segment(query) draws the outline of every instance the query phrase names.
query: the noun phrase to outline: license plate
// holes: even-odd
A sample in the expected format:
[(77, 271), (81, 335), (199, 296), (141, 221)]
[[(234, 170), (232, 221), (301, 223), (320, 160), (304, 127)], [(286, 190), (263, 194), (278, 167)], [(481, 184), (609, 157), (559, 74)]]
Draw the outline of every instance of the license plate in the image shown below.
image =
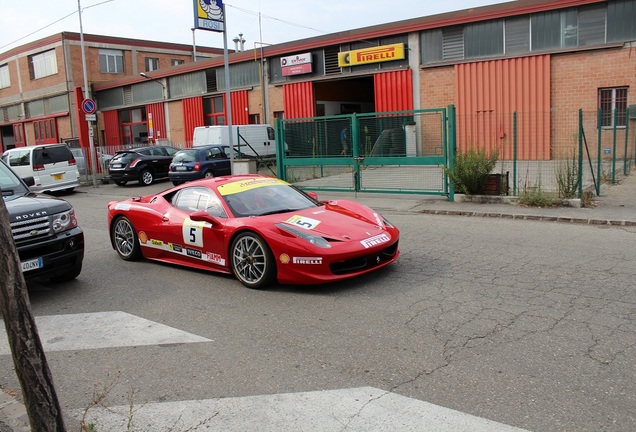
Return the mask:
[(52, 175), (53, 179), (54, 180), (63, 180), (64, 176), (64, 174), (54, 174)]
[(111, 168), (122, 168), (123, 165), (121, 164), (113, 164), (112, 163)]
[(43, 267), (43, 262), (42, 257), (30, 260), (21, 262), (22, 272), (27, 272), (33, 270), (38, 269)]
[(187, 167), (183, 166), (177, 166), (176, 169), (178, 171), (186, 171)]

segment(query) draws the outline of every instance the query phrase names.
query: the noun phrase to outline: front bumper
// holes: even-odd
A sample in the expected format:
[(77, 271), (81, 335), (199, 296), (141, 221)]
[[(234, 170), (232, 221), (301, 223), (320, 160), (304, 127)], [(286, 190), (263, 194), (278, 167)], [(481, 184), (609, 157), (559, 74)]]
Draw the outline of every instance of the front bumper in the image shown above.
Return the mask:
[(41, 267), (35, 269), (23, 272), (25, 279), (57, 277), (82, 264), (85, 246), (84, 239), (84, 233), (78, 226), (70, 230), (59, 233), (46, 239), (40, 239), (30, 243), (26, 242), (16, 246), (21, 262), (37, 259), (41, 259)]

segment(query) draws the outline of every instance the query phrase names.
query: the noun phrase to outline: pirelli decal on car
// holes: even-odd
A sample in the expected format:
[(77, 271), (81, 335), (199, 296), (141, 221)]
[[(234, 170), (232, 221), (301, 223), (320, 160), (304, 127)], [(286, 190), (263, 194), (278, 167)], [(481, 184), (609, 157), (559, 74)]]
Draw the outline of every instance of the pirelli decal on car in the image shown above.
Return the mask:
[(321, 265), (323, 260), (322, 257), (293, 257), (291, 261), (295, 264), (304, 264), (317, 265)]
[(360, 241), (360, 242), (365, 248), (369, 248), (380, 244), (388, 242), (390, 239), (389, 235), (382, 233), (384, 234), (377, 235)]

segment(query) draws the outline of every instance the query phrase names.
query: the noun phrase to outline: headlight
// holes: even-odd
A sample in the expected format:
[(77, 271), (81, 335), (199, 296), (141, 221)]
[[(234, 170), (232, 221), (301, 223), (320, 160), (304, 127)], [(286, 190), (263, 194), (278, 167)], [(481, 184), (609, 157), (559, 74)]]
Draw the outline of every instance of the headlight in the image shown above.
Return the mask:
[(51, 220), (51, 224), (55, 233), (65, 231), (78, 226), (77, 220), (73, 209), (50, 216)]
[(320, 236), (315, 235), (282, 223), (277, 223), (275, 226), (312, 244), (318, 247), (323, 248), (331, 248), (331, 246), (327, 240)]

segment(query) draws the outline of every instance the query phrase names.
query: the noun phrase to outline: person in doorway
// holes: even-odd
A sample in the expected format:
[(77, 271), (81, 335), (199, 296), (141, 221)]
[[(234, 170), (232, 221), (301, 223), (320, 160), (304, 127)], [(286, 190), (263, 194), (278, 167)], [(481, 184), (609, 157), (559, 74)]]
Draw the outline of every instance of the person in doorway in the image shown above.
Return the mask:
[(349, 131), (348, 127), (345, 127), (341, 132), (340, 136), (341, 146), (341, 155), (345, 155), (349, 153), (349, 143), (350, 139), (349, 135)]

